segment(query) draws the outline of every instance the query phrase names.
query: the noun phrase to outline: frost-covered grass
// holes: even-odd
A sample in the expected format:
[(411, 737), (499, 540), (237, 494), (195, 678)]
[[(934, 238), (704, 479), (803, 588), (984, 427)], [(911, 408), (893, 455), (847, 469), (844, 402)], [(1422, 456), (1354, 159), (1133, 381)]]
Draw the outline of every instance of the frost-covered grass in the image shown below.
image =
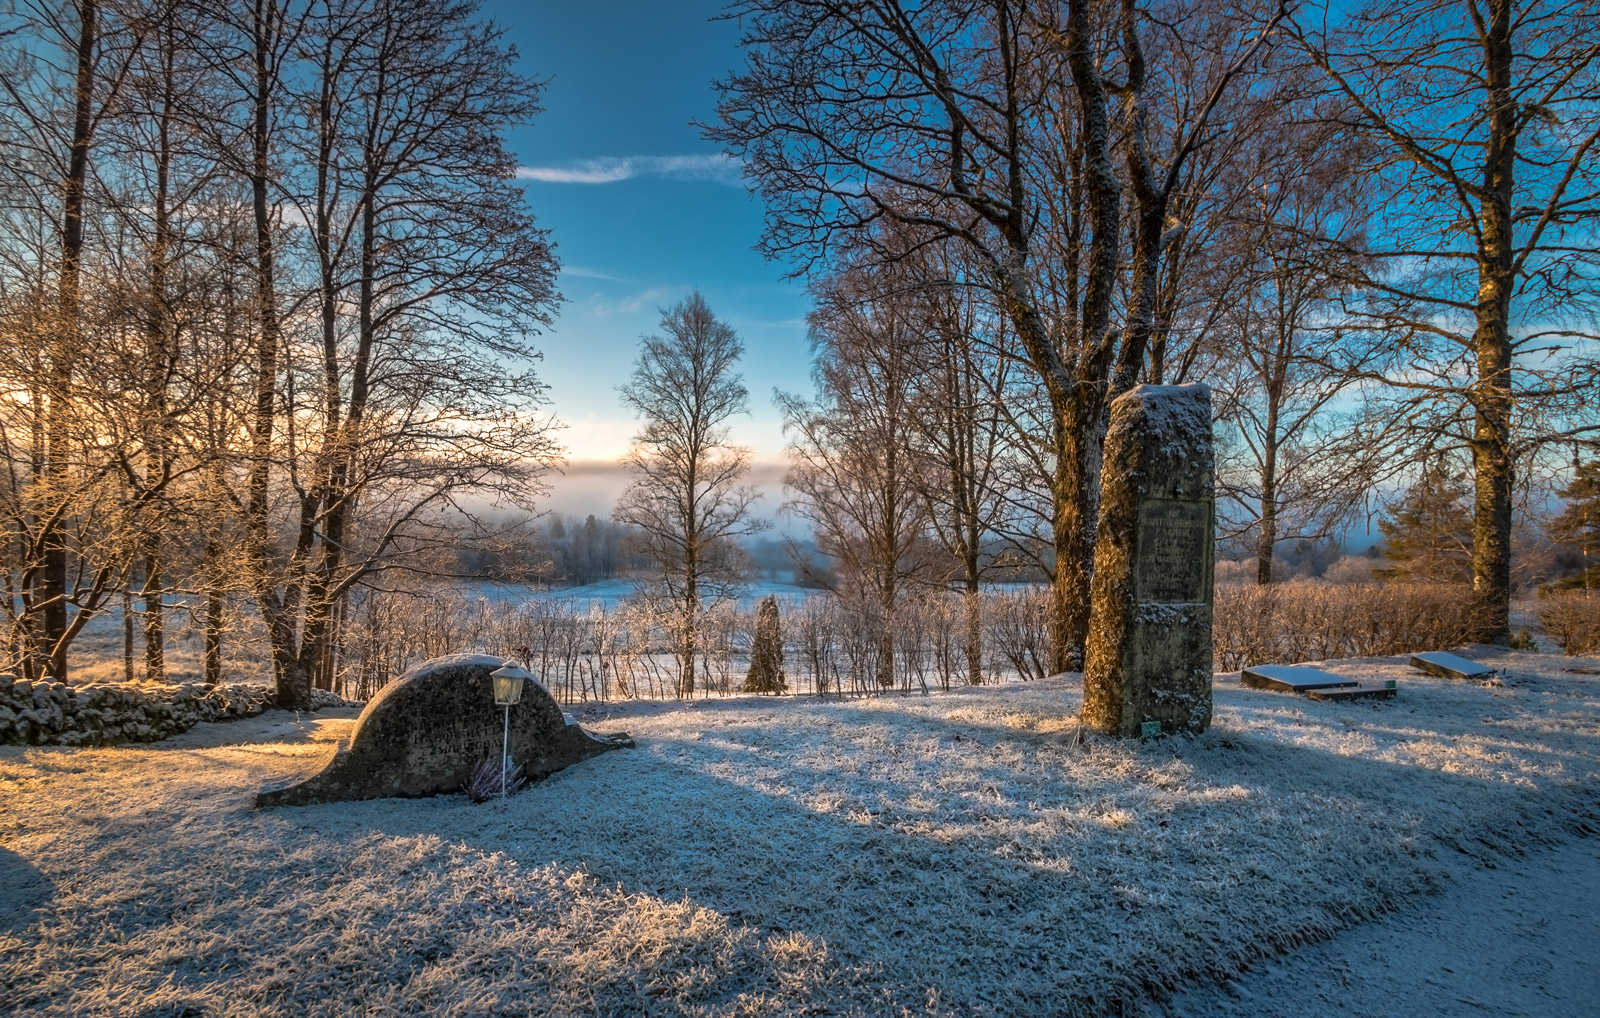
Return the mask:
[(1373, 681), (1399, 678), (1401, 698), (1378, 704), (1332, 704), (1247, 689), (1219, 675), (1215, 728), (1203, 737), (1133, 744), (1074, 737), (1079, 688), (1068, 678), (922, 697), (842, 701), (747, 699), (614, 705), (575, 711), (600, 730), (628, 729), (640, 745), (570, 769), (506, 802), (475, 807), (459, 796), (252, 812), (248, 802), (260, 781), (303, 764), (349, 723), (272, 714), (136, 749), (0, 749), (0, 998), (15, 1015), (463, 1015), (1094, 1014), (1194, 979), (1231, 974), (1255, 955), (1318, 937), (1437, 887), (1441, 859), (1462, 851), (1489, 859), (1563, 837), (1600, 813), (1600, 677), (1561, 671), (1595, 662), (1509, 653), (1503, 685), (1478, 686), (1416, 676), (1395, 659), (1335, 662), (1332, 670)]

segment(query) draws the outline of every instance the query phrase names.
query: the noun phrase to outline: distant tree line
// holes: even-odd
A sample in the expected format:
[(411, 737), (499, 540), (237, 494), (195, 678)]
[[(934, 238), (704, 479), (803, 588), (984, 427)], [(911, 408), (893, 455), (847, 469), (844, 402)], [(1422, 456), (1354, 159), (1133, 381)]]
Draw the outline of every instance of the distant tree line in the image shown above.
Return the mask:
[(526, 520), (521, 526), (504, 530), (497, 541), (465, 540), (457, 546), (458, 575), (480, 579), (545, 586), (576, 586), (640, 573), (649, 567), (649, 560), (633, 544), (638, 535), (629, 527), (589, 513), (582, 518), (564, 513)]

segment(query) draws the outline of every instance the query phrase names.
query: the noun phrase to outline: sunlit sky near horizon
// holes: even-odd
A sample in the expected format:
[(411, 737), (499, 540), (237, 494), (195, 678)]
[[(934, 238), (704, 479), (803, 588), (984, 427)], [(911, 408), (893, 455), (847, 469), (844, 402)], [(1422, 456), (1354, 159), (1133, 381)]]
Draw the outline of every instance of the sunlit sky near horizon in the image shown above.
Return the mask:
[(640, 335), (656, 331), (660, 309), (699, 289), (717, 314), (735, 327), (747, 347), (740, 369), (750, 393), (751, 416), (734, 421), (735, 435), (765, 467), (763, 481), (777, 477), (784, 441), (771, 397), (773, 387), (808, 390), (810, 361), (804, 318), (810, 305), (802, 283), (783, 279), (788, 266), (767, 261), (753, 249), (762, 228), (762, 201), (747, 192), (734, 168), (690, 121), (712, 119), (716, 98), (711, 82), (740, 65), (738, 25), (714, 19), (723, 8), (719, 0), (626, 0), (489, 2), (482, 12), (502, 25), (520, 53), (522, 72), (550, 80), (544, 95), (545, 114), (510, 136), (531, 209), (557, 242), (564, 302), (553, 328), (537, 341), (545, 356), (539, 368), (558, 416), (569, 426), (562, 436), (575, 469), (556, 481), (552, 508), (564, 512), (604, 512), (613, 487), (589, 461), (615, 461), (637, 427), (615, 393), (630, 371)]

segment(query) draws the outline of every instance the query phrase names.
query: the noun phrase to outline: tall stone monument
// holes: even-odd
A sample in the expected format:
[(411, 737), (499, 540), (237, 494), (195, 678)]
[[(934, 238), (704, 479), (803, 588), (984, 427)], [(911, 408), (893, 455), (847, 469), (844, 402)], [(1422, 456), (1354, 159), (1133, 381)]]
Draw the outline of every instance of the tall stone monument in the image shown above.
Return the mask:
[(1211, 720), (1214, 505), (1213, 448), (1209, 388), (1198, 384), (1178, 386), (1139, 386), (1113, 401), (1106, 440), (1098, 533), (1094, 551), (1091, 612), (1085, 659), (1083, 723), (1097, 732), (1120, 737), (1205, 731)]

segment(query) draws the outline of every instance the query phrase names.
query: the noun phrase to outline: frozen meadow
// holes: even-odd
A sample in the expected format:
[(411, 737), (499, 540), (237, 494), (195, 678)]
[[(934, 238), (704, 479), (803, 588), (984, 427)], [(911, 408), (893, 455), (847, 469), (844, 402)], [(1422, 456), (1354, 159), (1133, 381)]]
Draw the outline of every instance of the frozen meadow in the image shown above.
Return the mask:
[(857, 1014), (1044, 1015), (1113, 1013), (1237, 975), (1253, 963), (1438, 893), (1462, 864), (1489, 865), (1590, 832), (1600, 816), (1600, 680), (1593, 660), (1474, 650), (1504, 673), (1487, 685), (1423, 677), (1393, 658), (1334, 661), (1329, 669), (1365, 681), (1400, 680), (1396, 701), (1329, 704), (1241, 687), (1235, 674), (1217, 676), (1215, 725), (1205, 736), (1134, 743), (1078, 738), (1079, 683), (1071, 676), (923, 696), (841, 699), (740, 697), (691, 703), (637, 702), (573, 708), (591, 728), (632, 732), (639, 747), (580, 764), (506, 801), (476, 807), (460, 796), (254, 811), (248, 803), (260, 782), (298, 767), (347, 730), (352, 718), (273, 713), (136, 748), (0, 748), (0, 985), (13, 1015), (663, 1014), (710, 1015)]

